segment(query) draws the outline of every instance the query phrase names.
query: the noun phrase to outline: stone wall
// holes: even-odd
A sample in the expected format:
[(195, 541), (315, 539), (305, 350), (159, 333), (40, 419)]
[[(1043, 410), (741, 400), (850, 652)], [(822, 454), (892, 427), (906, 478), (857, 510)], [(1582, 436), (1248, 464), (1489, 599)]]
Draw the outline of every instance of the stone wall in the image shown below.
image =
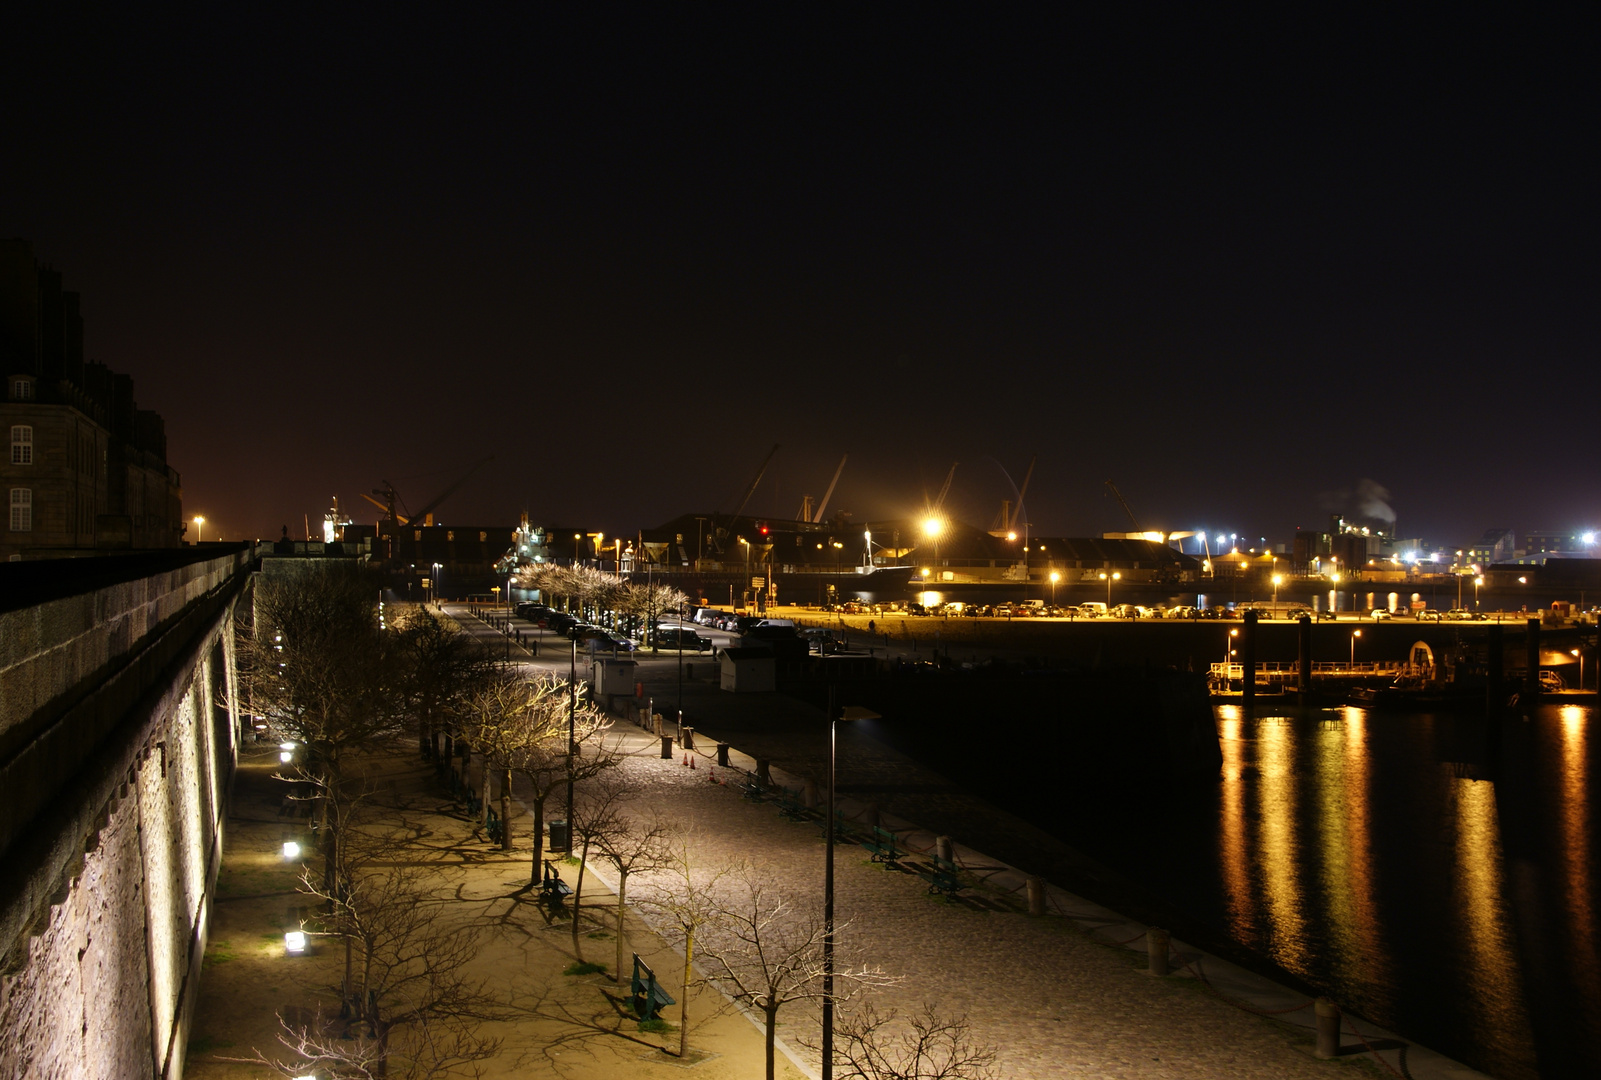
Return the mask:
[[(54, 786), (32, 785), (40, 808), (27, 819), (13, 819), (0, 880), (0, 1077), (179, 1077), (220, 852), (225, 799), (240, 733), (233, 655), (234, 609), (248, 583), (249, 562), (222, 567), (202, 563), (197, 571), (101, 591), (92, 601), (67, 607), (98, 614), (108, 611), (106, 592), (143, 601), (123, 607), (122, 617), (109, 626), (92, 619), (122, 650), (100, 648), (60, 618), (34, 622), (53, 625), (55, 642), (37, 639), (31, 661), (44, 670), (11, 676), (36, 687), (54, 681), (58, 692), (45, 701), (67, 696), (45, 729), (56, 733), (57, 749), (35, 758), (49, 771)], [(97, 657), (88, 665), (92, 686), (71, 685), (62, 654)], [(31, 722), (6, 704), (8, 725)], [(150, 608), (150, 618), (131, 615), (128, 606)], [(27, 754), (14, 751), (5, 764), (14, 768)], [(170, 604), (172, 595), (185, 595), (181, 608)]]

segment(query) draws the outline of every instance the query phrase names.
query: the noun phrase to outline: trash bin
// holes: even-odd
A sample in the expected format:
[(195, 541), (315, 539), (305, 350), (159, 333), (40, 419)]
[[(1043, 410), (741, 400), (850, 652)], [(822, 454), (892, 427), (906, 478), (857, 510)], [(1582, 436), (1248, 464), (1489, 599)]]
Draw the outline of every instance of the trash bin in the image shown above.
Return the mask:
[(569, 840), (568, 823), (563, 820), (552, 820), (549, 824), (549, 846), (551, 851), (566, 851), (569, 847)]

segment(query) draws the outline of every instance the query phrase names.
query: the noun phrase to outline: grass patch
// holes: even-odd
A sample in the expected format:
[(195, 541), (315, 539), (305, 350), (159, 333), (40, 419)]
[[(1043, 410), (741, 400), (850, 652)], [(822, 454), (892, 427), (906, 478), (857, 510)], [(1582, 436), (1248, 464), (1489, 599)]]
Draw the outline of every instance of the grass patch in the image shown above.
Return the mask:
[(609, 931), (599, 930), (588, 932), (585, 936), (592, 940), (606, 940), (612, 937)]
[(227, 941), (212, 941), (203, 958), (203, 968), (209, 968), (232, 960), (237, 957)]
[(675, 1026), (664, 1020), (657, 1019), (637, 1021), (638, 1031), (659, 1034), (667, 1034), (676, 1030)]
[(574, 976), (580, 976), (606, 972), (606, 965), (590, 962), (583, 962), (575, 961), (563, 971), (563, 975)]

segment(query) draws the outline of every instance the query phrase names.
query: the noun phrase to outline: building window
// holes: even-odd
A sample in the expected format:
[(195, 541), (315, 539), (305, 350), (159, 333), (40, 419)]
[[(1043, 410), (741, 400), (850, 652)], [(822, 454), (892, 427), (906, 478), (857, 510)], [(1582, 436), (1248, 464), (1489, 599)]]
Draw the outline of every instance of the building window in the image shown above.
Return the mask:
[(11, 434), (11, 443), (10, 462), (14, 465), (29, 465), (33, 463), (33, 428), (29, 425), (13, 425), (10, 430)]
[(10, 512), (9, 529), (14, 532), (32, 532), (32, 490), (28, 488), (11, 488), (10, 493)]
[(13, 384), (13, 398), (17, 400), (28, 400), (33, 397), (32, 390), (32, 382), (27, 379), (17, 379)]

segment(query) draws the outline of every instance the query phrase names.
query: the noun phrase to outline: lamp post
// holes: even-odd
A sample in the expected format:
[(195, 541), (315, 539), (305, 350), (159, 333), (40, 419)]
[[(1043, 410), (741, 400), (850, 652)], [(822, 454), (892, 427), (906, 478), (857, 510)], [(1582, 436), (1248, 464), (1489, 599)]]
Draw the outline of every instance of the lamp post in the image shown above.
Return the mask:
[[(569, 685), (569, 712), (567, 760), (566, 811), (566, 854), (571, 854), (572, 846), (574, 807), (574, 762), (576, 750), (575, 725), (576, 705), (576, 664), (577, 640), (573, 639), (571, 646)], [(537, 836), (534, 840), (537, 853), (544, 840)], [(502, 827), (510, 827), (508, 823)]]
[(433, 574), (433, 584), (432, 589), (436, 607), (442, 610), (442, 598), (440, 592), (440, 572), (442, 569), (442, 564), (434, 562), (431, 567)]
[(1350, 668), (1354, 671), (1354, 649), (1356, 642), (1362, 635), (1362, 630), (1357, 629), (1352, 632), (1350, 646)]
[(830, 542), (835, 552), (836, 564), (835, 594), (836, 602), (838, 602), (841, 596), (840, 582), (842, 575), (842, 550), (843, 546), (842, 542), (836, 540)]
[(1060, 573), (1054, 570), (1050, 572), (1049, 578), (1052, 588), (1051, 596), (1052, 598), (1051, 602), (1054, 609), (1055, 605), (1056, 586), (1060, 578)]
[(1582, 692), (1584, 688), (1584, 660), (1581, 648), (1575, 648), (1570, 651), (1579, 661), (1579, 683), (1577, 689)]
[(1481, 575), (1474, 578), (1475, 592), (1475, 614), (1479, 611), (1480, 607), (1479, 596), (1479, 588), (1483, 585), (1484, 579)]
[(1114, 571), (1110, 576), (1104, 572), (1100, 573), (1099, 577), (1107, 582), (1107, 602), (1108, 611), (1110, 611), (1112, 598), (1112, 585), (1114, 581), (1120, 580), (1120, 572)]
[(741, 607), (744, 606), (743, 598), (750, 585), (750, 542), (741, 536), (738, 542), (743, 546), (744, 552), (745, 569), (744, 576), (741, 588)]
[(1279, 616), (1278, 599), (1277, 601), (1279, 587), (1282, 582), (1282, 576), (1275, 574), (1272, 577), (1273, 593), (1273, 610), (1275, 618)]
[(193, 519), (196, 525), (197, 534), (196, 541), (197, 546), (202, 541), (203, 533), (203, 526), (206, 519), (202, 516), (197, 516)]
[(837, 692), (834, 684), (830, 684), (828, 702), (829, 724), (829, 746), (827, 780), (827, 795), (823, 956), (823, 992), (821, 1050), (823, 1080), (832, 1080), (832, 1064), (834, 1005), (834, 864), (837, 721), (878, 720), (879, 715), (861, 707), (851, 706), (840, 709), (837, 705)]

